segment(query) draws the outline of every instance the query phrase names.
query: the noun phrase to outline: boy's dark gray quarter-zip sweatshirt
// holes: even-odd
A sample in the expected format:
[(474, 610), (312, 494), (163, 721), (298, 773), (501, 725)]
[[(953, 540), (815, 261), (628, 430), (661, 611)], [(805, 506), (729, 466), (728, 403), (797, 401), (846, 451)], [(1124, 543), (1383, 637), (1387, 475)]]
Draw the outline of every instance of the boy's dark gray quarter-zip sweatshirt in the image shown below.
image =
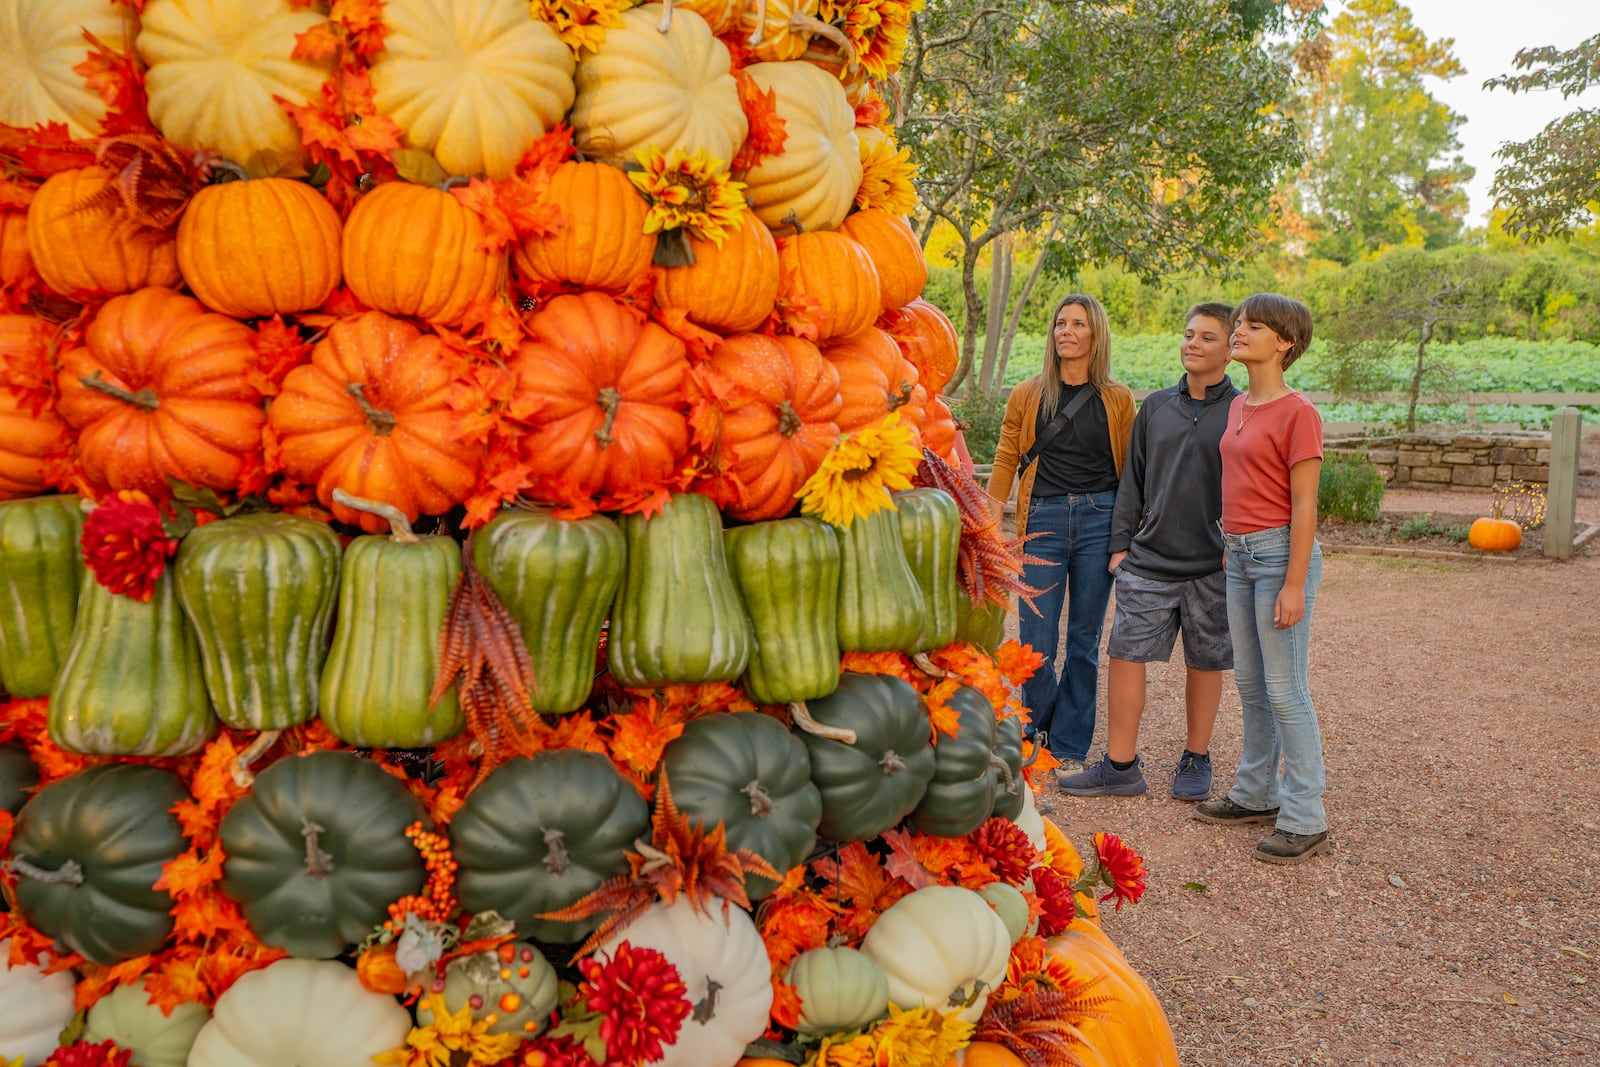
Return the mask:
[(1185, 581), (1215, 573), (1223, 569), (1223, 545), (1218, 524), (1221, 514), (1221, 464), (1219, 442), (1227, 426), (1230, 401), (1240, 392), (1228, 377), (1207, 388), (1204, 401), (1190, 397), (1185, 374), (1176, 385), (1151, 394), (1142, 404), (1133, 423), (1127, 456), (1117, 495), (1109, 545), (1111, 552), (1127, 551), (1123, 566), (1136, 574), (1158, 581)]

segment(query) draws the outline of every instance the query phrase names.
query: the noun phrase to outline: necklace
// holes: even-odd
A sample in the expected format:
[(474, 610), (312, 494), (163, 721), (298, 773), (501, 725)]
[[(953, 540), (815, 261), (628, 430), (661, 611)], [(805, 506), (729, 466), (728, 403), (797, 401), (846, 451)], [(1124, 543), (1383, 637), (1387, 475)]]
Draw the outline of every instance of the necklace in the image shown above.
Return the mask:
[(1255, 412), (1278, 398), (1275, 394), (1257, 405), (1250, 405), (1247, 400), (1241, 404), (1241, 417), (1235, 429), (1235, 435), (1240, 434), (1246, 423)]

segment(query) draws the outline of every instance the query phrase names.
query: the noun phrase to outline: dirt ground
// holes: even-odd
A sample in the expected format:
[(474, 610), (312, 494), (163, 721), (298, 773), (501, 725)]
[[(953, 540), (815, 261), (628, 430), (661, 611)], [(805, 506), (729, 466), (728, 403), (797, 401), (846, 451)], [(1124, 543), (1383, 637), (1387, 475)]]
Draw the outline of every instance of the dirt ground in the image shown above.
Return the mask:
[[(1301, 867), (1274, 867), (1251, 858), (1262, 828), (1203, 825), (1167, 793), (1183, 740), (1182, 661), (1152, 667), (1140, 748), (1152, 789), (1143, 797), (1084, 799), (1054, 794), (1052, 816), (1077, 841), (1101, 829), (1119, 834), (1142, 851), (1150, 873), (1144, 901), (1105, 918), (1106, 928), (1161, 998), (1186, 1067), (1312, 1064), (1456, 1065), (1600, 1064), (1600, 624), (1600, 541), (1572, 562), (1439, 562), (1329, 553), (1314, 615), (1310, 679), (1323, 731), (1332, 849)], [(1229, 787), (1240, 750), (1239, 704), (1229, 677), (1212, 749), (1219, 793)], [(1385, 508), (1482, 514), (1487, 497), (1408, 493), (1386, 498)], [(1579, 520), (1600, 523), (1600, 491), (1592, 474), (1580, 482)]]

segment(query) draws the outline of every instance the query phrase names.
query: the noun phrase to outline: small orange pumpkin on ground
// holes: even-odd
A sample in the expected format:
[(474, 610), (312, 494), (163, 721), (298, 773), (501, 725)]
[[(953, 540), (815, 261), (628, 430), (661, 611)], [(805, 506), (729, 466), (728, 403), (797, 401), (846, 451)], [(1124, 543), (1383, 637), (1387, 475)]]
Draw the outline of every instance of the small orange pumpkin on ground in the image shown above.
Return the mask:
[(561, 164), (550, 179), (547, 197), (560, 206), (564, 225), (553, 235), (529, 235), (514, 250), (514, 263), (521, 276), (621, 294), (634, 285), (651, 265), (657, 241), (656, 235), (645, 233), (647, 205), (623, 170), (603, 163), (571, 161)]
[(1501, 506), (1496, 502), (1492, 516), (1476, 518), (1469, 528), (1468, 541), (1470, 546), (1483, 551), (1513, 551), (1520, 547), (1522, 540), (1522, 528), (1516, 521), (1501, 518)]
[(376, 310), (336, 322), (313, 350), (310, 363), (291, 369), (270, 409), (270, 426), (278, 441), (282, 467), (291, 479), (315, 487), (318, 500), (341, 520), (376, 534), (389, 529), (385, 519), (335, 503), (332, 492), (339, 487), (350, 495), (393, 505), (414, 522), (420, 514), (439, 514), (462, 502), (476, 482), (484, 448), (461, 439), (458, 418), (447, 403), (455, 375), (440, 338)]
[(819, 345), (855, 334), (873, 323), (881, 312), (877, 272), (867, 251), (858, 242), (838, 232), (819, 231), (798, 234), (779, 240), (778, 251), (782, 273), (779, 298), (806, 296), (820, 304), (821, 315), (816, 340)]
[(771, 313), (778, 296), (780, 273), (777, 245), (770, 231), (752, 211), (741, 213), (738, 228), (726, 234), (720, 248), (709, 241), (691, 236), (688, 242), (695, 261), (689, 266), (659, 268), (654, 293), (657, 308), (682, 307), (692, 322), (716, 333), (733, 334), (759, 329)]
[(91, 166), (55, 174), (34, 195), (27, 214), (28, 249), (36, 269), (48, 287), (64, 296), (128, 293), (148, 286), (175, 287), (181, 282), (174, 232), (142, 229), (130, 234), (118, 234), (108, 207), (82, 211), (80, 205), (106, 188), (113, 175), (103, 167)]
[(850, 214), (839, 227), (839, 232), (857, 241), (866, 249), (876, 268), (879, 280), (881, 308), (883, 312), (895, 311), (920, 296), (927, 284), (928, 270), (920, 242), (904, 218), (882, 208), (872, 207)]

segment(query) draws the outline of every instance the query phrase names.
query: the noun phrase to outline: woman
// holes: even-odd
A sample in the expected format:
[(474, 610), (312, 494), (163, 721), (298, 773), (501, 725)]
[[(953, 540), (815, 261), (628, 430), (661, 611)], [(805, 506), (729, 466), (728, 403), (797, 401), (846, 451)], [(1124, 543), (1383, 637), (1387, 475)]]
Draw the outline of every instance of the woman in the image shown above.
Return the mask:
[[(1135, 412), (1131, 390), (1110, 378), (1110, 334), (1105, 310), (1092, 296), (1077, 294), (1066, 296), (1055, 308), (1041, 373), (1014, 388), (1009, 397), (987, 491), (1003, 503), (1017, 479), (1017, 534), (1028, 539), (1024, 552), (1038, 561), (1025, 564), (1023, 581), (1045, 591), (1019, 606), (1019, 638), (1044, 655), (1043, 663), (1023, 687), (1024, 702), (1031, 712), (1031, 730), (1062, 763), (1061, 775), (1081, 770), (1094, 734), (1100, 641), (1113, 579), (1108, 570), (1110, 528), (1119, 480)], [(1056, 670), (1063, 605), (1068, 619), (1064, 663)]]

